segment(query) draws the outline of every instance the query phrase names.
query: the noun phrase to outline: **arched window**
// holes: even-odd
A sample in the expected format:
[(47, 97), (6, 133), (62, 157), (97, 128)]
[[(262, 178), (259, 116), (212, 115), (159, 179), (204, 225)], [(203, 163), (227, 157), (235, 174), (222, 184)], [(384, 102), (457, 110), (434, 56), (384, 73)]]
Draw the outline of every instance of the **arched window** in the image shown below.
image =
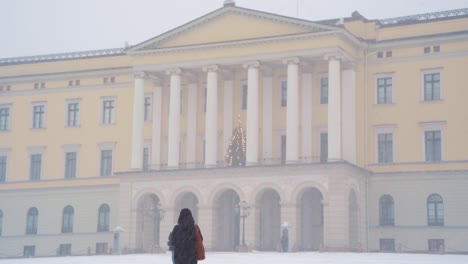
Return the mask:
[(98, 218), (98, 226), (97, 231), (100, 232), (108, 232), (109, 230), (109, 223), (110, 209), (108, 205), (107, 204), (103, 204), (99, 207)]
[(394, 202), (392, 196), (388, 195), (383, 195), (380, 199), (379, 203), (380, 221), (380, 226), (394, 226)]
[(0, 236), (2, 236), (3, 224), (3, 213), (1, 209), (0, 211)]
[(26, 234), (28, 235), (37, 234), (38, 216), (38, 212), (37, 208), (33, 207), (28, 210), (27, 219)]
[(74, 214), (74, 210), (72, 206), (67, 206), (63, 209), (62, 226), (62, 233), (69, 233), (73, 232), (73, 224)]
[(431, 226), (443, 226), (444, 224), (444, 209), (443, 200), (441, 196), (437, 194), (432, 194), (428, 197), (427, 202), (427, 217), (428, 225)]

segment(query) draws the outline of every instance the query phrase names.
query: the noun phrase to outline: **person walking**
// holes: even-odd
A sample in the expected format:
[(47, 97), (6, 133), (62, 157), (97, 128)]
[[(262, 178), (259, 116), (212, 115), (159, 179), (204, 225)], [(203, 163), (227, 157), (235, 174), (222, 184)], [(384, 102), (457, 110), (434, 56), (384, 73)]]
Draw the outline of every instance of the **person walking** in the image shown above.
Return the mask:
[[(199, 228), (195, 223), (192, 214), (190, 210), (186, 208), (181, 210), (178, 220), (177, 225), (175, 225), (169, 237), (169, 247), (173, 249), (173, 264), (196, 264), (200, 253), (197, 254), (196, 235), (200, 236), (202, 241), (201, 232)], [(198, 234), (196, 232), (197, 230)]]

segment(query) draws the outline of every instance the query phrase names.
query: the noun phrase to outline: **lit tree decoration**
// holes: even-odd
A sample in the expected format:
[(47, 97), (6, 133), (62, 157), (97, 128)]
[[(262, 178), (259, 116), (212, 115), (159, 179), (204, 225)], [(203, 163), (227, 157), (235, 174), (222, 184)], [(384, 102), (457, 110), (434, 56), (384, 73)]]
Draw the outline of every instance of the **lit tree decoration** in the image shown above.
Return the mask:
[(238, 119), (231, 138), (225, 159), (229, 167), (245, 166), (246, 160), (246, 138), (244, 130), (241, 124), (240, 117)]

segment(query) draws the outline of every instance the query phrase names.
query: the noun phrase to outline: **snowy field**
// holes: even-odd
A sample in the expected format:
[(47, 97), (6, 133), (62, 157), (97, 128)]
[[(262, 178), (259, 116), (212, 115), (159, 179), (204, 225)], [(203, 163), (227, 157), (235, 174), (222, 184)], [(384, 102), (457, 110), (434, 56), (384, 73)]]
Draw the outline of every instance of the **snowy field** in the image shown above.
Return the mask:
[[(353, 253), (268, 253), (253, 252), (255, 253), (208, 253), (206, 260), (197, 262), (201, 264), (343, 264), (347, 263), (352, 264), (424, 264), (428, 263), (449, 264), (468, 264), (468, 255), (441, 255), (419, 254), (395, 254), (373, 253), (363, 253), (359, 254)], [(60, 257), (48, 258), (13, 259), (8, 259), (0, 260), (0, 264), (86, 264), (171, 264), (170, 253), (157, 255), (133, 255), (109, 256)]]

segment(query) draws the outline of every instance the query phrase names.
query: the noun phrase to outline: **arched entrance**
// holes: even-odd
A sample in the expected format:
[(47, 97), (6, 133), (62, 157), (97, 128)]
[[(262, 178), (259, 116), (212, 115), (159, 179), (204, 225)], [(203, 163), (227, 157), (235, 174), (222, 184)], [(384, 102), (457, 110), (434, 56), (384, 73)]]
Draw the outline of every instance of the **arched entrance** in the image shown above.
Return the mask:
[(138, 202), (137, 215), (137, 247), (140, 251), (145, 252), (151, 252), (151, 249), (155, 247), (160, 245), (160, 216), (159, 212), (158, 207), (160, 200), (155, 194), (146, 194), (140, 198)]
[(215, 202), (214, 214), (214, 219), (213, 223), (215, 232), (216, 241), (215, 246), (216, 250), (223, 251), (234, 251), (239, 244), (240, 234), (240, 216), (238, 207), (235, 206), (239, 204), (239, 196), (234, 190), (230, 189), (229, 190), (223, 191)]
[(256, 201), (257, 221), (257, 236), (256, 241), (258, 241), (258, 249), (265, 251), (276, 251), (279, 245), (280, 235), (280, 223), (281, 219), (280, 196), (276, 191), (272, 189), (266, 189), (260, 193), (257, 197)]
[(360, 248), (359, 237), (358, 215), (358, 206), (356, 194), (354, 190), (352, 189), (349, 194), (349, 242), (350, 250), (352, 251), (356, 251)]
[(301, 250), (306, 251), (315, 251), (319, 250), (321, 245), (323, 241), (323, 222), (323, 198), (322, 194), (318, 189), (314, 188), (306, 188), (300, 197), (299, 205), (300, 203), (299, 224), (301, 230), (298, 234), (298, 238), (300, 242), (301, 246)]
[(194, 219), (197, 224), (198, 222), (198, 199), (194, 193), (190, 192), (185, 192), (181, 194), (180, 194), (176, 200), (175, 210), (175, 219), (174, 223), (177, 223), (178, 218), (181, 210), (184, 208), (188, 208), (191, 212)]

